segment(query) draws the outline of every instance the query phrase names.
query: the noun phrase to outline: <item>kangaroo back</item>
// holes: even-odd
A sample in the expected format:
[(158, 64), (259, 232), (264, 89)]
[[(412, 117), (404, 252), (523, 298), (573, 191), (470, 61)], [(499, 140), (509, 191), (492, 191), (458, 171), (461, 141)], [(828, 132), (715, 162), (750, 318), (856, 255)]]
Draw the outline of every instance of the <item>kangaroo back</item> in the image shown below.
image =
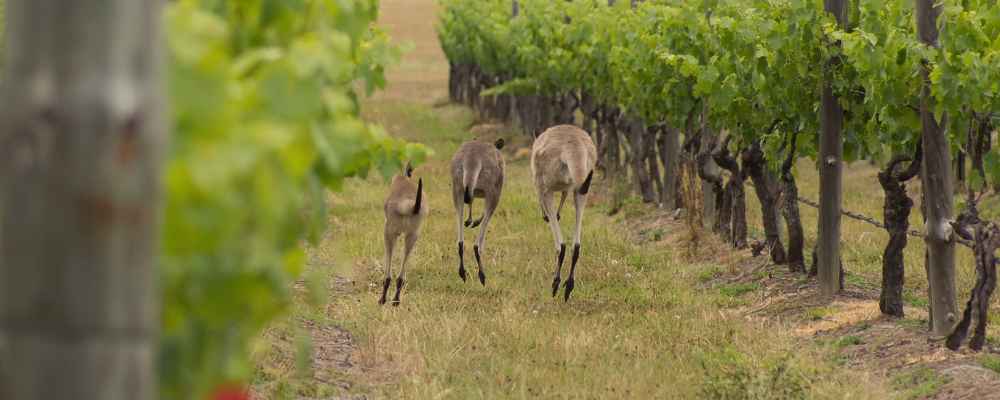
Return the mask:
[[(505, 145), (502, 138), (493, 143), (477, 140), (472, 140), (462, 144), (452, 159), (451, 167), (453, 200), (456, 211), (457, 243), (459, 264), (458, 275), (464, 282), (467, 278), (464, 262), (464, 228), (479, 226), (480, 232), (473, 246), (473, 253), (479, 269), (478, 276), (481, 283), (485, 286), (486, 278), (481, 257), (481, 252), (484, 244), (486, 229), (499, 201), (504, 179), (504, 162), (500, 150)], [(473, 222), (473, 200), (477, 197), (484, 198), (483, 216)], [(467, 205), (469, 210), (469, 218), (463, 222), (463, 215)]]
[(412, 199), (408, 198), (401, 198), (396, 200), (393, 206), (396, 214), (405, 216), (408, 215), (419, 215), (423, 206), (422, 190), (423, 184), (422, 179), (419, 179), (415, 195)]
[(589, 192), (592, 175), (597, 160), (596, 149), (588, 134), (583, 130), (571, 125), (559, 125), (548, 129), (535, 140), (532, 153), (532, 169), (536, 178), (536, 184), (541, 185), (553, 190), (559, 191), (572, 189), (582, 194)]
[(452, 160), (452, 179), (454, 200), (457, 208), (459, 204), (471, 204), (474, 197), (498, 197), (502, 188), (504, 167), (502, 156), (499, 150), (503, 145), (502, 139), (494, 143), (473, 140), (463, 144), (458, 150)]
[(391, 185), (389, 197), (386, 199), (385, 206), (387, 217), (391, 217), (413, 216), (426, 213), (426, 205), (422, 196), (423, 187), (422, 178), (418, 180), (418, 183), (415, 188), (411, 180), (397, 174)]

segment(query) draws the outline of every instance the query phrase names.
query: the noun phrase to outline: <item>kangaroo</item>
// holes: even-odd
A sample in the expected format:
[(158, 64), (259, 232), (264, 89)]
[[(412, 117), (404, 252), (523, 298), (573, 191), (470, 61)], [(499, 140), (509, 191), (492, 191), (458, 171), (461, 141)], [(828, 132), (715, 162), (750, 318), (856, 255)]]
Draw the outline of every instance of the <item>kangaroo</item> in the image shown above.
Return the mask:
[(408, 163), (404, 172), (393, 177), (390, 187), (389, 195), (384, 204), (385, 222), (384, 234), (385, 244), (385, 277), (379, 304), (384, 304), (391, 281), (391, 264), (394, 247), (400, 235), (405, 235), (405, 245), (404, 254), (399, 275), (396, 281), (396, 292), (391, 304), (397, 307), (400, 301), (400, 293), (405, 281), (405, 275), (408, 259), (419, 236), (419, 229), (424, 218), (428, 213), (428, 206), (423, 197), (423, 186), (422, 177), (415, 186), (412, 181), (413, 169)]
[[(549, 224), (555, 239), (555, 249), (558, 253), (556, 266), (552, 287), (552, 297), (557, 294), (561, 278), (561, 270), (566, 250), (558, 220), (562, 205), (569, 192), (573, 191), (576, 214), (571, 270), (564, 286), (564, 301), (568, 301), (574, 286), (575, 269), (580, 254), (582, 218), (597, 159), (596, 147), (586, 131), (571, 125), (558, 125), (548, 129), (537, 136), (533, 144), (531, 159), (531, 168), (543, 215), (543, 220)], [(562, 199), (558, 210), (553, 209), (553, 194), (560, 191)]]
[[(473, 247), (480, 282), (484, 287), (486, 279), (481, 260), (481, 253), (488, 224), (499, 202), (504, 181), (504, 160), (500, 150), (505, 145), (502, 138), (492, 144), (477, 140), (472, 140), (461, 145), (454, 156), (451, 164), (453, 199), (457, 215), (457, 235), (459, 266), (458, 275), (465, 282), (467, 278), (464, 263), (464, 227), (480, 227), (479, 235)], [(472, 219), (474, 198), (485, 198), (485, 207), (482, 216), (476, 220)], [(469, 218), (463, 222), (464, 206), (469, 205)]]

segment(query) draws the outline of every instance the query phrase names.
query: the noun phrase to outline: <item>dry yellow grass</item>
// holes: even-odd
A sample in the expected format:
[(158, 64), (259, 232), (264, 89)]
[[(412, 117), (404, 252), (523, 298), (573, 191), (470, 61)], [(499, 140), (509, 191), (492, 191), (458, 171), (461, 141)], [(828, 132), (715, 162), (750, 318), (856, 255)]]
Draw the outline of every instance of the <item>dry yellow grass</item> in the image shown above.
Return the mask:
[[(298, 326), (341, 326), (351, 333), (356, 344), (351, 352), (352, 366), (344, 368), (338, 384), (319, 382), (320, 370), (299, 378), (286, 366), (273, 367), (257, 376), (261, 393), (316, 397), (347, 391), (382, 398), (599, 398), (630, 397), (689, 398), (758, 393), (758, 398), (883, 398), (887, 392), (869, 374), (837, 369), (826, 349), (795, 338), (790, 331), (772, 331), (769, 326), (720, 312), (729, 295), (694, 289), (700, 271), (711, 266), (685, 264), (669, 247), (645, 246), (635, 243), (622, 220), (606, 217), (607, 206), (598, 204), (586, 213), (583, 250), (574, 297), (567, 303), (548, 295), (553, 259), (550, 234), (539, 216), (528, 175), (527, 160), (510, 161), (507, 187), (483, 255), (488, 273), (487, 287), (458, 279), (445, 156), (417, 168), (415, 174), (423, 177), (431, 210), (415, 254), (401, 307), (378, 307), (376, 283), (382, 275), (380, 201), (386, 190), (380, 178), (353, 182), (332, 203), (333, 230), (316, 251), (338, 255), (341, 268), (318, 266), (328, 272), (347, 269), (348, 280), (325, 308), (313, 309), (301, 303), (293, 320), (276, 329), (291, 332)], [(405, 134), (424, 141), (446, 156), (455, 149), (471, 119), (467, 111), (453, 107), (434, 109), (424, 105), (384, 100), (369, 105), (387, 125), (406, 126)], [(280, 343), (259, 353), (263, 360), (283, 347)], [(829, 374), (829, 379), (814, 380), (815, 374)]]
[[(802, 306), (786, 308), (798, 318), (776, 313), (747, 318), (748, 310), (763, 306), (764, 296), (774, 294), (773, 302), (801, 300), (782, 291), (772, 292), (770, 283), (755, 276), (782, 267), (752, 266), (747, 253), (731, 251), (710, 235), (701, 242), (701, 257), (682, 257), (683, 228), (633, 202), (617, 217), (611, 218), (599, 192), (585, 215), (584, 247), (574, 297), (568, 304), (547, 295), (555, 255), (551, 251), (551, 236), (541, 219), (531, 188), (523, 148), (528, 142), (498, 125), (473, 125), (471, 112), (457, 106), (438, 106), (446, 98), (447, 66), (433, 30), (437, 7), (431, 0), (383, 0), (381, 22), (393, 37), (414, 47), (389, 74), (389, 88), (364, 102), (366, 119), (383, 124), (391, 134), (430, 145), (438, 155), (415, 172), (424, 179), (431, 211), (415, 252), (400, 308), (379, 307), (376, 283), (382, 276), (381, 205), (387, 184), (376, 178), (350, 181), (343, 192), (331, 196), (331, 230), (319, 246), (310, 250), (310, 273), (327, 283), (330, 295), (318, 305), (299, 298), (290, 317), (274, 326), (258, 344), (255, 388), (262, 398), (323, 398), (359, 395), (377, 398), (709, 398), (730, 395), (738, 398), (886, 398), (893, 394), (884, 375), (869, 363), (855, 363), (865, 368), (846, 368), (834, 360), (835, 349), (814, 338), (817, 332), (849, 328), (872, 318), (868, 300), (848, 299), (808, 308), (820, 319), (802, 318)], [(508, 137), (509, 178), (484, 251), (488, 285), (458, 280), (447, 161), (459, 143), (479, 135)], [(845, 219), (843, 238), (844, 263), (854, 286), (871, 286), (880, 279), (880, 257), (887, 234), (873, 227)], [(882, 196), (871, 166), (858, 164), (845, 169), (845, 207), (880, 217)], [(913, 239), (906, 252), (908, 294), (917, 310), (926, 286), (922, 264), (923, 243)], [(818, 193), (816, 171), (805, 159), (797, 165), (801, 194)], [(760, 236), (760, 209), (752, 193), (747, 193), (751, 235)], [(816, 211), (802, 208), (808, 249), (815, 237)], [(964, 292), (972, 283), (970, 256), (962, 250), (960, 284)], [(742, 277), (726, 285), (705, 284), (719, 274)], [(297, 347), (311, 348), (314, 355), (296, 367)], [(911, 221), (919, 227), (919, 212), (915, 210)], [(654, 230), (662, 238), (645, 240)]]

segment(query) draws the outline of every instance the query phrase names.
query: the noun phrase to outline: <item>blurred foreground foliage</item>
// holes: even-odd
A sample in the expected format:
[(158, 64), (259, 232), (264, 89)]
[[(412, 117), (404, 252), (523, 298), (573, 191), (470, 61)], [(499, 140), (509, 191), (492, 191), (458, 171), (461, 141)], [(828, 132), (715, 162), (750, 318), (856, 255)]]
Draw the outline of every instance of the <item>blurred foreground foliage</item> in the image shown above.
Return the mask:
[(385, 85), (384, 68), (399, 59), (400, 52), (374, 24), (378, 11), (378, 0), (178, 0), (166, 5), (167, 74), (173, 135), (165, 177), (166, 199), (160, 266), (163, 297), (162, 331), (159, 361), (161, 396), (167, 399), (202, 399), (218, 385), (245, 382), (252, 372), (250, 344), (268, 322), (285, 312), (291, 301), (293, 283), (302, 275), (305, 258), (303, 240), (316, 241), (325, 229), (325, 193), (328, 188), (336, 190), (348, 176), (366, 177), (372, 169), (386, 177), (399, 170), (405, 161), (422, 162), (430, 150), (392, 138), (379, 127), (365, 123), (359, 116), (359, 90), (369, 93)]

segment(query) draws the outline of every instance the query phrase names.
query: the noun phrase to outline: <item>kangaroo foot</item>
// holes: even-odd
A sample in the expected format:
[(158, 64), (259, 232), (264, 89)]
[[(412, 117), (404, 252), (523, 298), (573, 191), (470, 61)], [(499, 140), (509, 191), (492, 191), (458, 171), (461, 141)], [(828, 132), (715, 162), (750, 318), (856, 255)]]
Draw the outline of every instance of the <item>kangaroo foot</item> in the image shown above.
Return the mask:
[(386, 298), (387, 292), (391, 282), (391, 278), (385, 278), (383, 285), (383, 288), (381, 296), (379, 302), (380, 306), (386, 302)]
[(478, 268), (478, 273), (479, 279), (482, 285), (485, 286), (485, 275), (483, 271), (482, 266), (479, 247), (478, 245), (474, 245), (474, 254)]
[(459, 266), (458, 273), (459, 277), (463, 280), (463, 282), (467, 280), (465, 267), (464, 266), (464, 243), (459, 241), (458, 246), (458, 250)]
[(570, 277), (564, 284), (564, 301), (568, 301), (570, 295), (574, 288), (574, 278)]
[(392, 306), (398, 306), (400, 302), (400, 296), (401, 290), (404, 284), (404, 280), (400, 277), (401, 278), (397, 278), (396, 284), (396, 290), (395, 295), (391, 303)]

